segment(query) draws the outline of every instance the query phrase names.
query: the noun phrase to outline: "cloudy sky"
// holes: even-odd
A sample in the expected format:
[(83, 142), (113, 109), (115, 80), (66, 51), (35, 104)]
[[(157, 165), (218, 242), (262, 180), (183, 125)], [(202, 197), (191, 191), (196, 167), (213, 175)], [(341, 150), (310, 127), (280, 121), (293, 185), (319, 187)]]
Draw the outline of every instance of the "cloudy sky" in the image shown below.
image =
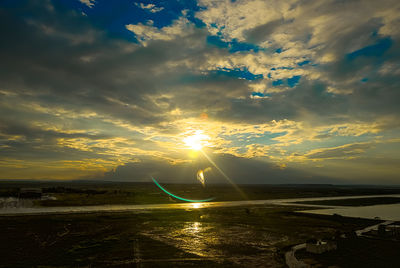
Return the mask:
[(400, 184), (400, 0), (325, 1), (267, 0), (230, 1), (188, 0), (140, 1), (79, 0), (50, 1), (36, 0), (24, 1), (2, 0), (0, 6), (0, 179), (98, 179), (144, 181), (155, 175), (160, 181), (196, 182), (196, 170), (209, 168), (204, 174), (209, 183), (223, 177), (217, 166), (236, 183), (349, 183)]

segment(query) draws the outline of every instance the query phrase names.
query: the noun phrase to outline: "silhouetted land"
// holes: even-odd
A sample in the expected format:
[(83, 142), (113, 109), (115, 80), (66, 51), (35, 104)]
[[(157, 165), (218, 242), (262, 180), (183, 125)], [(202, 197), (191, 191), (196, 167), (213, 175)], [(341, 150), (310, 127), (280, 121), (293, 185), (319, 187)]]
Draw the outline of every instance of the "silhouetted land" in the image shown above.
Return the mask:
[[(0, 196), (18, 196), (19, 188), (30, 187), (38, 187), (42, 188), (44, 194), (49, 194), (57, 198), (57, 200), (49, 200), (37, 201), (36, 204), (42, 206), (68, 206), (91, 205), (116, 204), (145, 204), (170, 203), (172, 200), (153, 183), (127, 183), (105, 182), (87, 182), (78, 181), (76, 182), (0, 182)], [(380, 194), (400, 194), (400, 187), (349, 186), (321, 185), (240, 185), (247, 198), (253, 200), (275, 199), (282, 198), (295, 198), (329, 196), (369, 195)], [(215, 201), (223, 201), (244, 200), (243, 196), (238, 193), (231, 185), (227, 184), (221, 185), (209, 184), (204, 188), (199, 184), (161, 184), (170, 191), (179, 196), (194, 199), (199, 199), (215, 197)], [(178, 199), (173, 201), (180, 202)]]

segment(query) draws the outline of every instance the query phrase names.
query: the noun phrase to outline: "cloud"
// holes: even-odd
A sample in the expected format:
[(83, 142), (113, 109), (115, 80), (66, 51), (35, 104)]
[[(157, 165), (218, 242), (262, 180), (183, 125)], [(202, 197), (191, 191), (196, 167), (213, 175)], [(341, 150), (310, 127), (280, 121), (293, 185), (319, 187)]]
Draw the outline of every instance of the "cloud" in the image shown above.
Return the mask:
[(345, 145), (332, 148), (325, 148), (313, 150), (306, 154), (305, 156), (309, 159), (317, 159), (315, 160), (322, 159), (343, 158), (347, 159), (352, 158), (359, 155), (364, 153), (365, 151), (371, 147), (371, 144), (367, 143), (357, 143), (355, 144), (347, 144)]
[[(63, 173), (72, 178), (87, 166), (86, 176), (91, 172), (97, 175), (118, 166), (139, 166), (148, 162), (168, 173), (173, 162), (175, 166), (187, 166), (188, 152), (182, 148), (184, 133), (199, 129), (211, 137), (210, 151), (230, 168), (239, 163), (246, 169), (255, 163), (258, 172), (269, 172), (285, 165), (289, 168), (318, 159), (320, 164), (347, 159), (358, 160), (374, 150), (384, 158), (395, 159), (386, 147), (376, 145), (376, 139), (387, 140), (399, 136), (399, 55), (397, 1), (343, 1), (238, 1), (202, 1), (189, 7), (172, 2), (159, 7), (154, 4), (131, 3), (126, 15), (111, 20), (99, 18), (102, 6), (91, 1), (86, 16), (81, 15), (82, 4), (78, 8), (55, 1), (42, 5), (40, 1), (27, 1), (9, 6), (0, 5), (0, 34), (6, 37), (0, 44), (0, 116), (1, 162), (8, 163), (4, 177), (14, 176), (23, 177), (23, 171), (35, 166), (36, 177), (53, 175), (61, 178)], [(117, 2), (101, 2), (107, 7), (119, 7)], [(46, 162), (50, 172), (40, 171), (39, 166)], [(261, 181), (254, 175), (254, 181)]]
[(86, 5), (87, 7), (92, 8), (93, 8), (96, 2), (95, 0), (79, 0), (81, 3)]
[(156, 5), (152, 4), (146, 4), (148, 5), (141, 3), (135, 3), (135, 5), (141, 8), (149, 11), (153, 13), (156, 13), (161, 11), (165, 8), (161, 7), (157, 7)]
[(131, 24), (126, 25), (126, 29), (134, 33), (139, 42), (145, 46), (146, 46), (149, 41), (154, 40), (164, 40), (166, 41), (175, 39), (182, 36), (190, 34), (192, 30), (191, 24), (186, 18), (182, 17), (177, 20), (170, 26), (166, 26), (160, 29), (156, 27), (152, 26), (152, 21), (149, 21), (147, 26), (141, 23), (135, 25)]
[[(285, 169), (271, 164), (267, 162), (254, 159), (248, 159), (227, 154), (210, 156), (234, 183), (250, 184), (255, 183), (316, 183), (321, 178), (326, 184), (336, 179), (320, 176), (314, 176), (306, 172), (289, 168)], [(158, 159), (150, 158), (144, 158), (139, 161), (128, 163), (118, 167), (112, 171), (105, 173), (103, 179), (107, 180), (124, 181), (149, 181), (152, 176), (163, 182), (197, 183), (196, 175), (198, 170), (208, 167), (211, 164), (205, 159), (197, 160), (176, 164), (172, 164)], [(227, 183), (226, 179), (214, 168), (207, 174), (207, 183)]]
[(268, 1), (268, 2), (259, 0), (253, 1), (221, 1), (217, 2), (213, 1), (203, 0), (199, 2), (199, 6), (206, 8), (195, 15), (206, 24), (210, 33), (215, 35), (220, 31), (226, 40), (236, 39), (243, 42), (245, 39), (244, 32), (281, 18), (282, 16), (282, 11), (289, 7), (289, 3), (285, 1)]

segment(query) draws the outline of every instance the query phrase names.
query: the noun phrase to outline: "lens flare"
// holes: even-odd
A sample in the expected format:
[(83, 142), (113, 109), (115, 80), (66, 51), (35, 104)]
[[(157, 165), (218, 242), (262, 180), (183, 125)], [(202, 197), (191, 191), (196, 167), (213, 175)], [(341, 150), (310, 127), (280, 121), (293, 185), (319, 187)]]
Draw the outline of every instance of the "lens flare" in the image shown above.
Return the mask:
[(175, 198), (183, 201), (197, 203), (202, 202), (206, 202), (210, 201), (214, 199), (214, 197), (206, 199), (200, 200), (196, 200), (183, 198), (173, 194), (168, 191), (164, 188), (152, 177), (153, 182), (163, 191), (169, 195)]
[(202, 153), (213, 166), (220, 172), (223, 176), (235, 189), (235, 190), (239, 192), (241, 196), (245, 199), (248, 199), (247, 195), (227, 176), (222, 170), (222, 169), (218, 167), (216, 163), (202, 150), (200, 150)]
[(201, 183), (204, 188), (205, 186), (205, 178), (204, 173), (206, 173), (206, 172), (211, 170), (211, 167), (207, 167), (207, 168), (203, 170), (199, 170), (197, 173), (197, 180)]
[(199, 170), (197, 173), (197, 181), (198, 179), (204, 188), (205, 185), (205, 181), (204, 174), (203, 170)]

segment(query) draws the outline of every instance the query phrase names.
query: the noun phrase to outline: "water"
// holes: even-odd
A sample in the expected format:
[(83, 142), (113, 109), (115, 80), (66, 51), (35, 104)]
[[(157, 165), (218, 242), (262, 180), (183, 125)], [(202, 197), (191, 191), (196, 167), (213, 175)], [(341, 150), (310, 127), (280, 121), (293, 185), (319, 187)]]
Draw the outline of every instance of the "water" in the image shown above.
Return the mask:
[[(336, 213), (344, 216), (373, 218), (377, 216), (383, 219), (391, 220), (395, 218), (400, 221), (400, 204), (392, 205), (385, 205), (362, 207), (344, 207), (293, 203), (298, 202), (324, 200), (345, 199), (379, 197), (400, 197), (400, 194), (392, 195), (376, 195), (354, 196), (323, 197), (307, 198), (278, 199), (264, 200), (253, 200), (237, 201), (215, 202), (191, 203), (157, 204), (131, 205), (109, 205), (87, 206), (55, 207), (0, 207), (0, 215), (24, 215), (29, 214), (33, 215), (50, 214), (88, 213), (101, 212), (114, 212), (141, 211), (157, 209), (190, 209), (221, 207), (229, 207), (255, 205), (276, 205), (326, 208), (328, 209), (307, 210), (303, 212), (330, 215)], [(373, 207), (380, 207), (375, 209)]]
[(382, 220), (395, 221), (400, 221), (400, 204), (390, 204), (386, 205), (378, 205), (359, 207), (347, 207), (326, 209), (322, 209), (299, 211), (303, 213), (308, 213), (326, 215), (332, 215), (337, 214), (342, 216), (351, 217), (363, 218), (372, 219), (378, 218)]

